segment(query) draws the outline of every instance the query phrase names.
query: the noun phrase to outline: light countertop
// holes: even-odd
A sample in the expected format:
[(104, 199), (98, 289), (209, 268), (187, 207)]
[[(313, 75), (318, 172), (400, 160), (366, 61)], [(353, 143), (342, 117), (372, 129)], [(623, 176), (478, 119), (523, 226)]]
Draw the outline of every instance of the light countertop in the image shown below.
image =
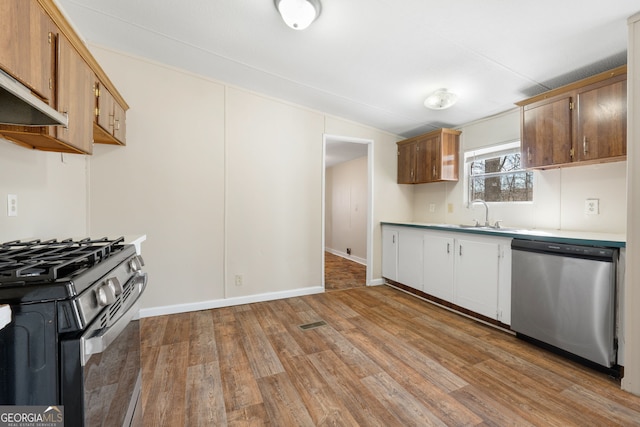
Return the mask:
[(596, 246), (616, 247), (620, 248), (626, 246), (626, 235), (617, 233), (605, 233), (585, 231), (562, 230), (540, 229), (514, 229), (510, 228), (500, 229), (492, 229), (477, 227), (463, 227), (453, 224), (437, 224), (410, 222), (383, 222), (380, 223), (386, 225), (403, 226), (444, 231), (488, 235), (492, 236), (531, 240), (536, 240), (559, 243), (578, 244)]
[(12, 321), (11, 313), (12, 315), (12, 313), (9, 305), (0, 305), (0, 329), (4, 328), (4, 327)]

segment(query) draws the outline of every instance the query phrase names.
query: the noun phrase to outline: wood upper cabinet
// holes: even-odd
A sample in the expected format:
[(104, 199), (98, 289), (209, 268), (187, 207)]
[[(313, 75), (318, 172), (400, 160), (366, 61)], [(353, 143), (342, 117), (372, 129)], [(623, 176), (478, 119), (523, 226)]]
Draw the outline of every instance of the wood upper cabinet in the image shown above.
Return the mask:
[(588, 86), (577, 93), (576, 123), (574, 159), (578, 161), (585, 161), (603, 159), (614, 159), (626, 156), (627, 101), (626, 94), (627, 90), (626, 79), (626, 73), (609, 79), (604, 82)]
[(457, 181), (459, 165), (459, 139), (460, 131), (449, 129), (441, 129), (398, 142), (398, 168), (397, 183), (402, 184), (414, 184), (445, 181)]
[(415, 183), (416, 167), (417, 141), (416, 137), (398, 143), (397, 156), (398, 156), (397, 181), (400, 184), (408, 184)]
[(0, 68), (25, 85), (46, 102), (53, 107), (55, 51), (55, 41), (52, 36), (55, 31), (55, 26), (52, 20), (35, 1), (15, 0), (0, 0)]
[(571, 127), (571, 106), (572, 98), (568, 96), (562, 96), (548, 100), (543, 101), (523, 107), (522, 118), (522, 160), (524, 168), (532, 168), (550, 165), (567, 163), (571, 161), (570, 153), (572, 132)]
[(93, 92), (93, 85), (94, 77), (93, 72), (64, 36), (59, 36), (58, 43), (58, 110), (68, 116), (69, 122), (67, 127), (60, 126), (56, 127), (56, 136), (59, 141), (78, 148), (81, 152), (91, 154), (93, 146), (93, 126), (92, 128), (94, 99)]
[(115, 99), (106, 87), (97, 80), (94, 87), (96, 99), (95, 117), (94, 128), (94, 138), (95, 142), (109, 144), (126, 145), (126, 121), (125, 110)]
[[(68, 115), (69, 121), (68, 126), (49, 126), (35, 127), (12, 125), (0, 125), (0, 136), (26, 147), (49, 151), (91, 154), (94, 142), (112, 143), (124, 145), (126, 139), (125, 112), (128, 106), (71, 25), (62, 14), (53, 0), (0, 0), (0, 68), (9, 75), (18, 80), (52, 107)], [(109, 106), (105, 108), (107, 124), (102, 128), (96, 124), (98, 103), (106, 101)], [(105, 95), (99, 99), (94, 88), (95, 82), (100, 82), (100, 92)]]
[(578, 164), (595, 163), (624, 160), (626, 156), (626, 65), (612, 70), (518, 103), (521, 108), (521, 129), (523, 167), (544, 169)]

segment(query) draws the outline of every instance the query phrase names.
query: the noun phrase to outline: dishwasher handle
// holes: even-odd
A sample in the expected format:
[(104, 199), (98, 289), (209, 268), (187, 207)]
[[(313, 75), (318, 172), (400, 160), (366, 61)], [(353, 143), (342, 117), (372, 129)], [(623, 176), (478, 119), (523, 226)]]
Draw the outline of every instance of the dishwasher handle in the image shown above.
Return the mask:
[(541, 253), (551, 255), (591, 259), (608, 262), (614, 262), (618, 256), (618, 251), (616, 248), (595, 246), (581, 245), (520, 239), (513, 239), (511, 246), (512, 250), (517, 250), (527, 252)]

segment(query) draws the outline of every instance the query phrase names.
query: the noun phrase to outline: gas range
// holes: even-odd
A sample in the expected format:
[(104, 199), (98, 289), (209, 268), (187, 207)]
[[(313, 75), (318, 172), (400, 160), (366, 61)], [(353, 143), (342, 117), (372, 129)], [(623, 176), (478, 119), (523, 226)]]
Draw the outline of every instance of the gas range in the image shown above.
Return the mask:
[[(115, 418), (129, 425), (135, 417), (141, 386), (139, 359), (139, 323), (137, 319), (141, 296), (147, 285), (147, 275), (143, 270), (144, 263), (134, 246), (124, 243), (124, 237), (112, 239), (64, 239), (13, 241), (0, 244), (0, 304), (10, 304), (13, 315), (12, 322), (0, 331), (0, 405), (59, 405), (64, 407), (66, 426), (89, 426), (108, 415), (111, 421)], [(107, 396), (122, 403), (123, 396), (111, 396), (114, 383), (126, 393), (121, 415), (111, 407), (108, 414), (103, 413), (111, 403)], [(108, 364), (134, 366), (119, 371), (107, 368)]]

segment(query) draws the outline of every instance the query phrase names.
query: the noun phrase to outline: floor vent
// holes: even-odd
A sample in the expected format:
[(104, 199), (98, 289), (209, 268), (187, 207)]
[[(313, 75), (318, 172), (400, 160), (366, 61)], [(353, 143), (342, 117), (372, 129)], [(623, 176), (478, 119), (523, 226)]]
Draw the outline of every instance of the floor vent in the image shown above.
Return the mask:
[(298, 326), (300, 329), (305, 330), (313, 329), (321, 326), (325, 326), (327, 322), (323, 321), (318, 321), (313, 323), (303, 324)]

